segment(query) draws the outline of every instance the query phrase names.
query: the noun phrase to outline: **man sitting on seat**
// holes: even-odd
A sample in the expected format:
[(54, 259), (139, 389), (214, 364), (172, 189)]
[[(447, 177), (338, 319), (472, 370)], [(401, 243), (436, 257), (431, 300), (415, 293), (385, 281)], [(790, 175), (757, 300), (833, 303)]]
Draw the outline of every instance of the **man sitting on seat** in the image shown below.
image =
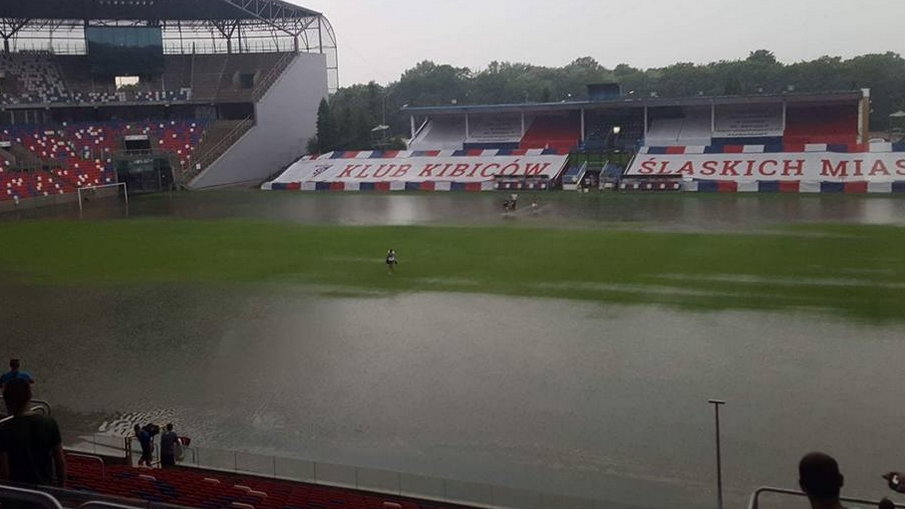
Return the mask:
[(66, 478), (66, 466), (63, 453), (59, 428), (55, 420), (50, 417), (31, 413), (29, 406), (31, 398), (31, 385), (25, 378), (14, 378), (4, 385), (3, 396), (7, 409), (12, 418), (0, 425), (0, 479), (19, 483), (63, 486)]
[(841, 487), (844, 483), (844, 476), (840, 473), (838, 465), (835, 459), (825, 453), (813, 452), (804, 456), (799, 463), (799, 485), (808, 497), (812, 509), (844, 509), (839, 499)]

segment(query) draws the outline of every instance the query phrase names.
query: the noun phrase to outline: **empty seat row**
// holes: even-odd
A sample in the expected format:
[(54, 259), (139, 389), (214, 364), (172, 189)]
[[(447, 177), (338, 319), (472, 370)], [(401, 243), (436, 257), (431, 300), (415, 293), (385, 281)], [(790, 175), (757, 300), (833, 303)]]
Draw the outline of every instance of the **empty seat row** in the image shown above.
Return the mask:
[(102, 467), (97, 461), (72, 456), (68, 459), (69, 488), (107, 495), (207, 509), (433, 509), (461, 507), (433, 502), (332, 487), (230, 474), (216, 473), (186, 469), (141, 469), (123, 465), (107, 465)]

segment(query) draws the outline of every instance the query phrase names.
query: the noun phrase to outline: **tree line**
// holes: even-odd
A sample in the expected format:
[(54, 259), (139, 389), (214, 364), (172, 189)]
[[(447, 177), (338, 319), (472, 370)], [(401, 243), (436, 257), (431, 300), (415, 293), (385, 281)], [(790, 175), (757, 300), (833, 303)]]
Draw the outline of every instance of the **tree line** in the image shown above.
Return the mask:
[(847, 59), (828, 56), (791, 64), (782, 64), (769, 50), (756, 50), (743, 59), (702, 64), (678, 63), (662, 68), (639, 69), (623, 63), (610, 70), (590, 57), (579, 58), (562, 67), (545, 67), (522, 63), (492, 62), (481, 71), (424, 61), (405, 71), (398, 80), (384, 87), (374, 82), (341, 88), (327, 100), (322, 101), (318, 113), (318, 136), (309, 142), (309, 152), (324, 152), (337, 149), (364, 150), (375, 148), (403, 148), (410, 129), (408, 116), (399, 111), (403, 105), (422, 106), (568, 101), (587, 99), (586, 85), (592, 83), (619, 83), (624, 94), (640, 97), (684, 97), (698, 95), (768, 94), (786, 92), (822, 92), (871, 89), (872, 102), (871, 129), (882, 131), (890, 128), (890, 113), (905, 109), (905, 60), (898, 53), (869, 54)]

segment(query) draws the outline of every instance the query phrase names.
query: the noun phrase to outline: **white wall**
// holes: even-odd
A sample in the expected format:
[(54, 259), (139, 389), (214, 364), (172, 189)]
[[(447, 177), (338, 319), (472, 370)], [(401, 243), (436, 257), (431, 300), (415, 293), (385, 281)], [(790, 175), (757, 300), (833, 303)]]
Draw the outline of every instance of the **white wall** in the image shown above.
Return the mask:
[(305, 153), (307, 141), (316, 134), (317, 111), (320, 101), (328, 95), (326, 56), (319, 54), (298, 54), (261, 100), (255, 106), (257, 123), (241, 139), (190, 183), (192, 188), (204, 188), (244, 183), (258, 183), (274, 172), (291, 163)]

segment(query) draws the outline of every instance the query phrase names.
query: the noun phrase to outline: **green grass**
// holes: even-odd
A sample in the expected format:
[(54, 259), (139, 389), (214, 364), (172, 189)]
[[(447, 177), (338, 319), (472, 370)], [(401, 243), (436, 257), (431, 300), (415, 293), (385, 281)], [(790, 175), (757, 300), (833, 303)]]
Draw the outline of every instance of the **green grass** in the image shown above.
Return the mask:
[[(779, 230), (774, 234), (725, 234), (631, 232), (622, 230), (424, 227), (327, 227), (238, 220), (194, 221), (163, 219), (96, 222), (31, 221), (0, 223), (0, 269), (9, 279), (28, 284), (79, 285), (187, 282), (270, 282), (303, 283), (329, 292), (370, 292), (455, 291), (566, 298), (610, 302), (657, 304), (703, 309), (815, 309), (870, 321), (904, 321), (905, 303), (905, 228), (828, 225), (800, 226)], [(396, 275), (388, 276), (382, 256), (390, 246), (398, 250), (400, 262)]]

